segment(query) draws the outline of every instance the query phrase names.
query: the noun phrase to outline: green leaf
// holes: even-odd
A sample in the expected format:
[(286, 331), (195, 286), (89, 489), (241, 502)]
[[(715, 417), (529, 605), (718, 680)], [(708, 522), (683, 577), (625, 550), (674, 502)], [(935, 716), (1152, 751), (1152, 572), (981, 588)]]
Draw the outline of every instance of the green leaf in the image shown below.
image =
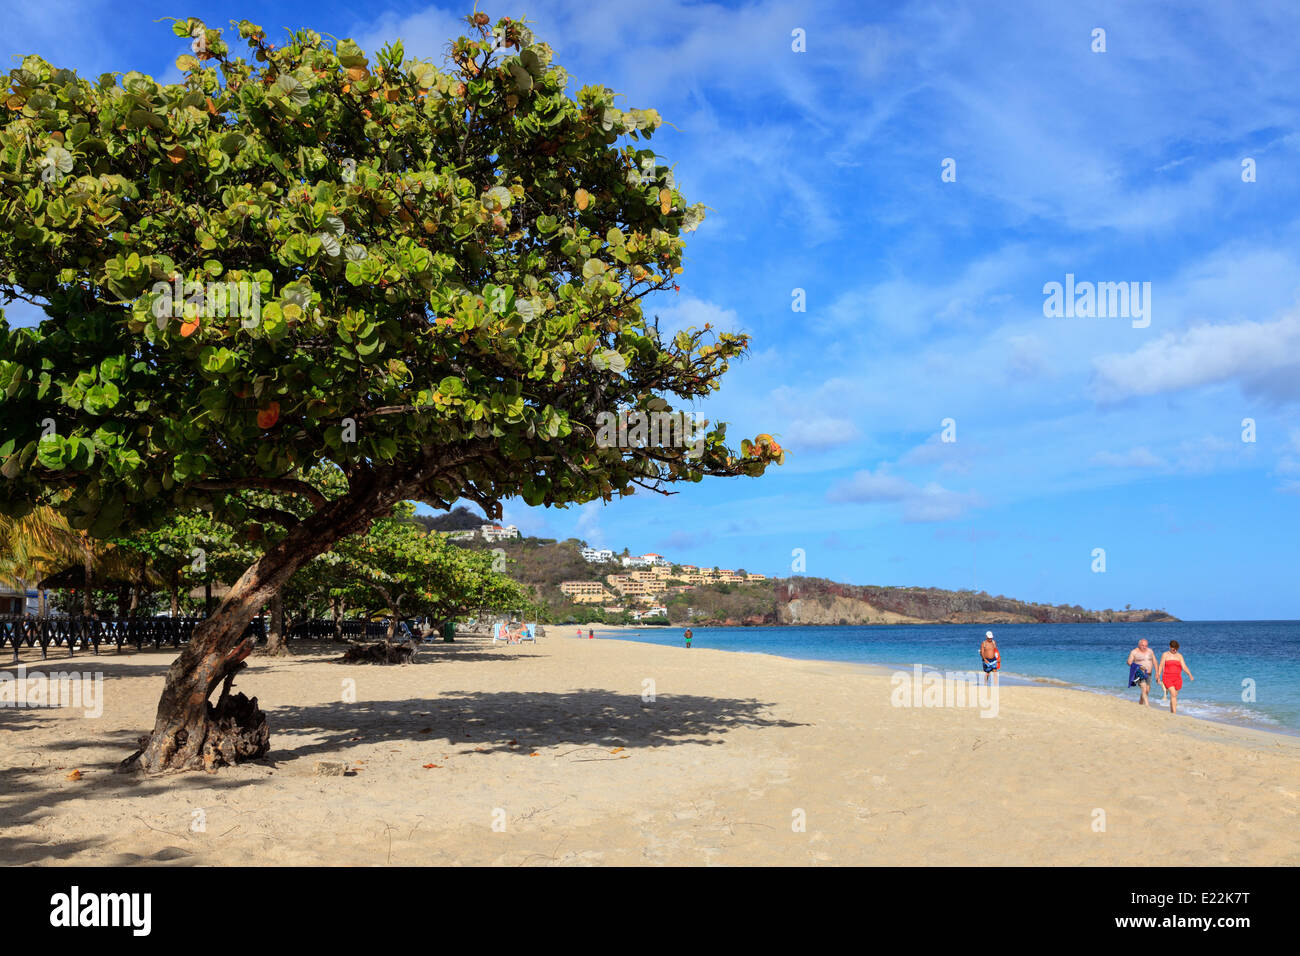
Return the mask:
[(527, 69), (517, 62), (513, 62), (509, 64), (509, 71), (514, 81), (519, 92), (526, 93), (532, 90), (534, 83), (532, 76)]
[(305, 106), (311, 101), (310, 93), (299, 80), (289, 74), (281, 74), (270, 88), (298, 109)]
[(42, 467), (53, 470), (62, 470), (64, 466), (64, 457), (65, 449), (62, 437), (56, 434), (42, 436), (37, 446), (36, 458)]

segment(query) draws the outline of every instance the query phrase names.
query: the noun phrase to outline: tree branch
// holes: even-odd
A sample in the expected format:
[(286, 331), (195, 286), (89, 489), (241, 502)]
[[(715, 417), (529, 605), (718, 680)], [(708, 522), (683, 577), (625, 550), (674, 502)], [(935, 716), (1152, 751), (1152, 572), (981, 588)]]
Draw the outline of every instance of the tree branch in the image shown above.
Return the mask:
[(222, 491), (227, 490), (260, 490), (301, 495), (306, 498), (318, 509), (325, 507), (329, 500), (318, 490), (305, 481), (289, 478), (248, 477), (239, 479), (207, 480), (197, 482), (193, 487), (200, 490)]

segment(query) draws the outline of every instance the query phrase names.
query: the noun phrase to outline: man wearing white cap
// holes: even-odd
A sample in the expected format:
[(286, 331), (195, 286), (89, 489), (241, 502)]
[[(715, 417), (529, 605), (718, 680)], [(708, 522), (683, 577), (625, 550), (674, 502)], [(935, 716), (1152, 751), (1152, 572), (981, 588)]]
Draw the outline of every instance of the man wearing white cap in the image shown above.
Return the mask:
[(992, 632), (988, 631), (980, 647), (980, 654), (986, 681), (988, 683), (992, 674), (993, 683), (997, 682), (997, 672), (1000, 668), (1000, 654)]

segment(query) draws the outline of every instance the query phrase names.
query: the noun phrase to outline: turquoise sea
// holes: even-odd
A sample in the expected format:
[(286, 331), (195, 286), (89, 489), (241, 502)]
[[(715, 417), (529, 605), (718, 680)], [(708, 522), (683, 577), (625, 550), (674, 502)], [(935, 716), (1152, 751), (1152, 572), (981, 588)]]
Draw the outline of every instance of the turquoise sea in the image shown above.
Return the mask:
[[(1158, 656), (1176, 639), (1196, 681), (1184, 680), (1179, 713), (1285, 733), (1300, 734), (1300, 621), (1210, 621), (1159, 624), (1081, 624), (939, 625), (734, 628), (693, 628), (695, 647), (770, 654), (784, 657), (870, 664), (910, 669), (918, 663), (928, 670), (967, 671), (978, 669), (978, 646), (986, 630), (993, 630), (1001, 652), (1003, 682), (1049, 683), (1137, 700), (1137, 688), (1127, 689), (1127, 654), (1145, 636)], [(658, 644), (682, 646), (682, 628), (651, 628), (617, 633), (617, 637)], [(1152, 688), (1152, 698), (1159, 705), (1161, 687)]]

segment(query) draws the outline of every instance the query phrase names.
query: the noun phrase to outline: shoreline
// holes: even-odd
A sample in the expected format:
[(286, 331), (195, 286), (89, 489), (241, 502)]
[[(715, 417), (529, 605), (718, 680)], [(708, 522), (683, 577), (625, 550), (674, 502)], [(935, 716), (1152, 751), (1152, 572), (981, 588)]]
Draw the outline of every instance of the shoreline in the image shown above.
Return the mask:
[[(1072, 691), (1136, 704), (1136, 699), (1123, 693), (1116, 693), (1051, 677), (1003, 672), (1003, 686), (1027, 686)], [(1273, 726), (1257, 721), (1237, 721), (1183, 712), (1175, 715), (1220, 726), (1227, 726), (1300, 740), (1300, 728), (1292, 728), (1280, 725)], [(892, 675), (900, 670), (897, 666), (882, 663), (835, 660), (813, 657), (799, 657), (781, 654), (766, 650), (747, 650), (732, 648), (711, 648), (725, 653), (752, 654), (792, 661), (817, 661), (823, 663), (869, 668), (878, 673)], [(618, 640), (618, 635), (630, 632), (641, 633), (642, 629), (634, 625), (606, 625), (593, 628), (598, 638), (605, 632), (611, 633), (607, 639)], [(682, 629), (685, 625), (669, 627), (663, 626), (650, 626), (643, 629), (651, 633)], [(942, 672), (939, 667), (921, 662), (915, 662), (928, 671)], [(1151, 709), (1168, 712), (1167, 707), (1152, 699)], [(815, 626), (811, 625), (763, 625), (769, 627)], [(865, 627), (902, 626), (909, 625), (852, 625)], [(958, 628), (966, 625), (950, 625)], [(741, 629), (737, 626), (726, 629)], [(1156, 694), (1153, 686), (1151, 693)]]

